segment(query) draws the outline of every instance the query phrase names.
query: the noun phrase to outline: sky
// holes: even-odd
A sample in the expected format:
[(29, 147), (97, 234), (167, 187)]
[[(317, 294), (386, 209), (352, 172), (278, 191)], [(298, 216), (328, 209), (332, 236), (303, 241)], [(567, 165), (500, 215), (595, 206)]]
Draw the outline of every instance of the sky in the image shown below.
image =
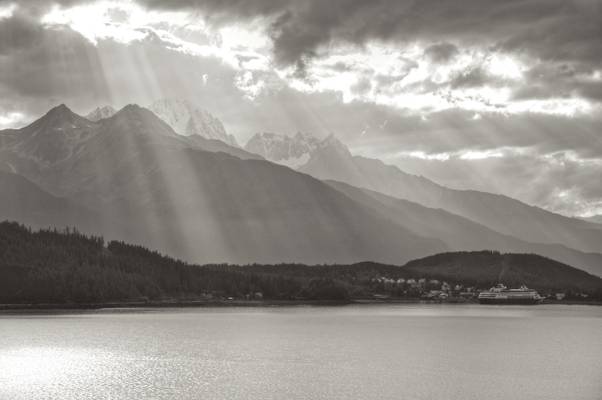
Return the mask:
[(244, 144), (255, 132), (334, 134), (356, 154), (378, 158), (407, 172), (422, 175), (453, 188), (482, 190), (504, 194), (564, 215), (588, 216), (602, 213), (602, 0), (453, 0), (447, 1), (419, 0), (232, 0), (14, 1), (0, 0), (0, 129), (23, 126), (62, 102), (82, 115), (99, 105), (148, 104), (159, 98), (179, 98), (191, 100), (220, 118), (228, 131)]

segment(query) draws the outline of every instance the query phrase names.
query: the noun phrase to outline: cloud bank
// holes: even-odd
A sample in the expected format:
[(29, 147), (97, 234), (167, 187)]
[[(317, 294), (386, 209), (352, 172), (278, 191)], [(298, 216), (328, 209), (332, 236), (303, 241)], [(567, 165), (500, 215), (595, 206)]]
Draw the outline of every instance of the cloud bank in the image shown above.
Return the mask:
[(184, 97), (201, 104), (220, 117), (241, 142), (257, 131), (335, 133), (357, 153), (381, 158), (407, 169), (453, 186), (497, 191), (568, 215), (602, 213), (599, 178), (602, 155), (602, 1), (522, 0), (415, 1), (395, 0), (312, 0), (94, 1), (12, 1), (0, 0), (0, 128), (24, 125), (55, 104), (65, 102), (81, 113), (103, 103), (119, 106), (132, 102), (146, 104), (158, 97)]

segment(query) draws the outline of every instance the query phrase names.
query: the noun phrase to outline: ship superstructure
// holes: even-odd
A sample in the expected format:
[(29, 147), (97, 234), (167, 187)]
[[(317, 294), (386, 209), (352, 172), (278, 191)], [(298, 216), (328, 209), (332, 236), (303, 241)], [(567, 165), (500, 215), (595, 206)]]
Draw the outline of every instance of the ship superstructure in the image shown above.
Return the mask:
[(517, 289), (509, 289), (501, 283), (496, 286), (491, 288), (487, 291), (484, 291), (479, 294), (478, 299), (481, 304), (536, 304), (542, 301), (543, 299), (536, 290), (530, 289), (523, 285)]

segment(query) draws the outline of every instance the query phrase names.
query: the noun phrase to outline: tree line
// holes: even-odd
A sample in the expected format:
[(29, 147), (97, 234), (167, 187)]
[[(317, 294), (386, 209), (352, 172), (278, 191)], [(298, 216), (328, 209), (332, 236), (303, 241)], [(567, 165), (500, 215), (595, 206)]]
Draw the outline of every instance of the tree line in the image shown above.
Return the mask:
[[(330, 265), (310, 266), (298, 264), (265, 265), (253, 264), (243, 266), (223, 264), (195, 265), (172, 258), (138, 245), (133, 245), (118, 241), (105, 242), (102, 237), (83, 234), (72, 228), (34, 230), (14, 222), (0, 222), (0, 303), (92, 303), (176, 299), (254, 299), (258, 298), (276, 300), (334, 300), (343, 301), (353, 298), (369, 297), (380, 292), (402, 297), (419, 295), (414, 288), (396, 285), (393, 293), (376, 278), (384, 276), (391, 280), (405, 280), (413, 277), (444, 278), (453, 283), (460, 280), (435, 268), (421, 268), (411, 263), (405, 268), (368, 262), (351, 265)], [(491, 277), (477, 282), (489, 288)], [(452, 256), (438, 256), (443, 262)], [(500, 253), (492, 253), (488, 255), (498, 257)]]

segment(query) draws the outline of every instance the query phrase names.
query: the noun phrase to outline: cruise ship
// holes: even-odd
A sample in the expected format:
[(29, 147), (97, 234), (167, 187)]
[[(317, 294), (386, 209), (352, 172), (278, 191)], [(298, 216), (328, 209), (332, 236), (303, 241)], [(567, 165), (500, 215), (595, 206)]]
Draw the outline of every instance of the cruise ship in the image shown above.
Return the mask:
[(518, 289), (509, 289), (502, 284), (499, 284), (486, 291), (481, 292), (478, 297), (480, 304), (536, 304), (541, 302), (543, 298), (538, 292), (523, 285)]

